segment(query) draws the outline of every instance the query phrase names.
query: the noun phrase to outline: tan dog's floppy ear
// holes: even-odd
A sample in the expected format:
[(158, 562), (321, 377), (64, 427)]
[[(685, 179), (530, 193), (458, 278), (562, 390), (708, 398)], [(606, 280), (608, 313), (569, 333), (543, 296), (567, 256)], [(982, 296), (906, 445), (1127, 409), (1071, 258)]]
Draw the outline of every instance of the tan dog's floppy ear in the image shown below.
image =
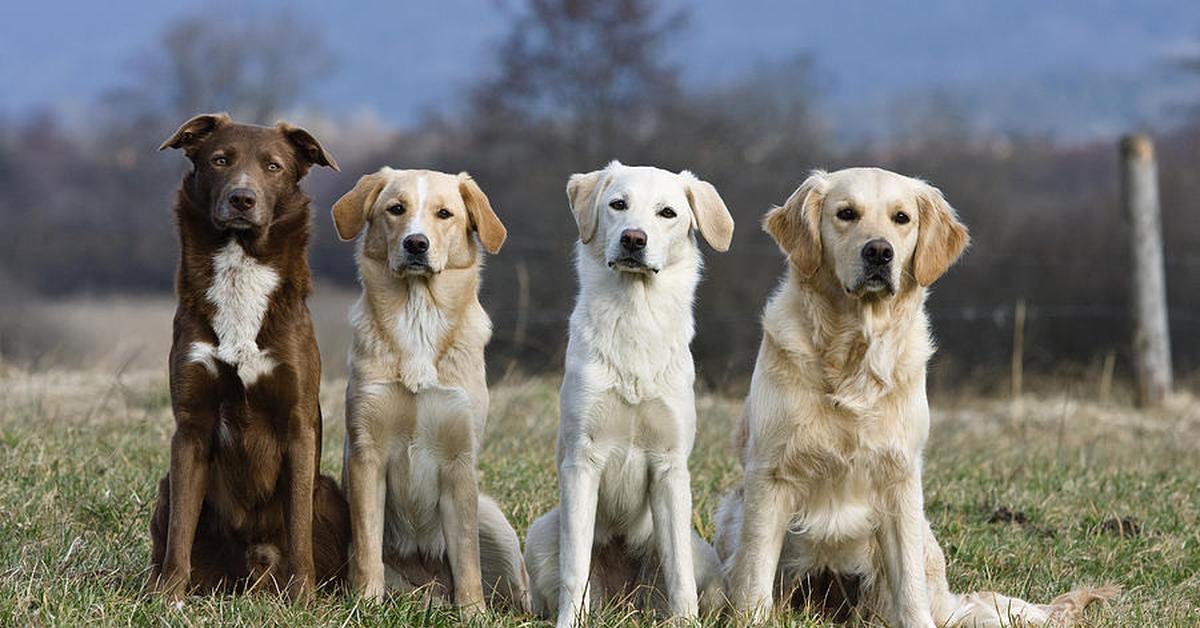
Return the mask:
[(295, 148), (298, 156), (308, 164), (325, 166), (337, 171), (341, 170), (330, 153), (328, 153), (312, 134), (302, 128), (296, 127), (286, 122), (280, 121), (275, 125)]
[(491, 254), (497, 253), (505, 241), (507, 236), (506, 229), (497, 216), (490, 204), (489, 200), (480, 187), (467, 172), (460, 172), (458, 176), (460, 193), (464, 201), (472, 225), (485, 249)]
[(922, 182), (924, 190), (918, 193), (917, 198), (920, 214), (918, 226), (918, 236), (914, 258), (914, 275), (919, 285), (927, 287), (939, 278), (961, 255), (969, 244), (970, 239), (968, 229), (958, 219), (956, 212), (948, 203), (939, 189)]
[(333, 206), (332, 215), (339, 238), (345, 242), (354, 239), (364, 226), (369, 212), (383, 189), (386, 181), (382, 171), (362, 176), (353, 188), (339, 199)]
[(581, 243), (588, 244), (593, 238), (598, 225), (599, 215), (598, 200), (609, 180), (609, 169), (615, 165), (620, 166), (619, 162), (614, 160), (604, 169), (584, 174), (580, 173), (572, 174), (568, 181), (566, 190), (570, 205), (578, 226)]
[(182, 148), (190, 156), (195, 145), (221, 127), (232, 122), (230, 116), (226, 113), (218, 113), (214, 114), (203, 114), (195, 116), (184, 123), (166, 140), (160, 145), (159, 150)]
[(783, 205), (772, 209), (766, 216), (763, 224), (765, 229), (789, 258), (803, 279), (810, 279), (819, 268), (822, 260), (822, 246), (820, 236), (821, 209), (826, 191), (827, 180), (825, 171), (815, 170), (791, 195)]
[(718, 252), (724, 252), (729, 249), (734, 231), (734, 222), (724, 202), (713, 185), (698, 178), (689, 171), (685, 170), (680, 173), (687, 183), (686, 188), (687, 195), (698, 230), (711, 247)]

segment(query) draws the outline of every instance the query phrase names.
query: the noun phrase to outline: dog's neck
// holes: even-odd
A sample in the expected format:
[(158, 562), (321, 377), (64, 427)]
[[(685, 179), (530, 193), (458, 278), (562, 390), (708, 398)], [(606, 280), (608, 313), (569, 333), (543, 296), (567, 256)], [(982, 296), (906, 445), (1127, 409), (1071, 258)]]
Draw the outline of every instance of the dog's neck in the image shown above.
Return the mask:
[(659, 390), (679, 385), (682, 377), (690, 387), (694, 374), (689, 346), (694, 334), (692, 306), (700, 272), (701, 259), (698, 251), (690, 251), (684, 258), (666, 266), (659, 273), (645, 274), (614, 271), (581, 245), (577, 251), (577, 266), (580, 282), (580, 293), (571, 318), (570, 343), (579, 343), (586, 354), (600, 360), (611, 371), (614, 386), (627, 401), (635, 403), (658, 395)]
[(438, 384), (437, 365), (451, 345), (463, 344), (481, 353), (490, 336), (490, 325), (484, 325), (482, 333), (466, 323), (466, 318), (483, 312), (478, 304), (478, 291), (480, 283), (480, 268), (478, 263), (466, 268), (450, 268), (428, 276), (400, 276), (390, 271), (386, 262), (359, 255), (359, 271), (364, 290), (352, 314), (355, 326), (365, 332), (358, 335), (357, 341), (380, 344), (361, 348), (394, 362), (396, 376), (406, 387), (415, 392)]
[[(915, 283), (904, 285), (896, 294), (879, 298), (862, 298), (847, 293), (832, 272), (819, 271), (812, 279), (803, 279), (790, 267), (785, 281), (794, 287), (790, 302), (782, 304), (798, 322), (800, 329), (787, 330), (775, 325), (769, 311), (765, 326), (784, 344), (798, 343), (819, 360), (827, 392), (834, 404), (860, 413), (877, 406), (880, 399), (901, 384), (897, 379), (908, 373), (921, 372), (933, 350), (924, 309), (926, 290)], [(922, 368), (910, 368), (917, 362)]]

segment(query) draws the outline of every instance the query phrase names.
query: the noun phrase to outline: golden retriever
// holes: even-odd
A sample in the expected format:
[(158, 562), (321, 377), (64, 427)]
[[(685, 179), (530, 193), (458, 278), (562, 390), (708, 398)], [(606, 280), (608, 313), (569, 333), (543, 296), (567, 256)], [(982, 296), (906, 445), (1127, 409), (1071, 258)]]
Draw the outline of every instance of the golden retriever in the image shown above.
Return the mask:
[(491, 335), (491, 322), (477, 299), (482, 257), (475, 237), (490, 254), (499, 251), (507, 233), (480, 187), (468, 175), (384, 168), (363, 178), (332, 208), (335, 225), (341, 239), (359, 238), (356, 258), (363, 291), (350, 316), (354, 330), (346, 404), (345, 485), (350, 506), (353, 541), (349, 575), (352, 586), (369, 598), (381, 597), (387, 586), (401, 590), (429, 585), (436, 598), (452, 587), (453, 602), (468, 610), (483, 610), (486, 598), (521, 611), (528, 609), (528, 583), (517, 535), (494, 502), (478, 492), (476, 461), (484, 430), (489, 402), (483, 350)]
[(854, 610), (898, 626), (997, 626), (1069, 622), (1088, 602), (1113, 595), (1110, 589), (1079, 589), (1043, 606), (993, 593), (955, 595), (948, 590), (944, 558), (923, 511), (922, 456), (930, 429), (924, 370), (933, 348), (924, 307), (927, 289), (961, 255), (969, 241), (968, 232), (940, 191), (922, 181), (874, 168), (853, 168), (830, 173), (815, 171), (782, 205), (768, 213), (764, 226), (790, 260), (785, 279), (764, 308), (764, 334), (737, 438), (744, 475), (743, 485), (724, 498), (718, 512), (716, 547), (726, 565), (730, 598), (736, 610), (754, 622), (768, 618), (774, 600), (829, 576), (857, 584), (840, 590)]

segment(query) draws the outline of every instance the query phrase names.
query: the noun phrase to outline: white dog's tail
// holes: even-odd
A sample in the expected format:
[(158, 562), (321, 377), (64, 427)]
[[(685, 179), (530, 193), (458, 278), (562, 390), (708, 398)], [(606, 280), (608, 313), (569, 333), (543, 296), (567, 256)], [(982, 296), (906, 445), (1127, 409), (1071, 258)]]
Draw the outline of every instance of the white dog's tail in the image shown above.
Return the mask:
[(965, 628), (1003, 628), (1026, 625), (1063, 627), (1075, 624), (1086, 606), (1092, 602), (1110, 599), (1120, 593), (1120, 588), (1113, 585), (1099, 587), (1081, 587), (1059, 596), (1048, 604), (1034, 604), (1018, 599), (991, 592), (981, 592), (962, 595), (947, 594), (934, 606), (934, 620), (940, 626), (961, 626)]

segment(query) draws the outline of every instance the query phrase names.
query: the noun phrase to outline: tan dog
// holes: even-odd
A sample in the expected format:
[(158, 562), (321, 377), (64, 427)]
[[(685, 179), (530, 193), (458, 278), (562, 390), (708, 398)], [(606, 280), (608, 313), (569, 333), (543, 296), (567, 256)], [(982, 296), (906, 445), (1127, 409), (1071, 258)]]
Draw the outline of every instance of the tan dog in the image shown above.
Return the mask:
[(770, 211), (764, 225), (790, 259), (787, 275), (767, 305), (763, 317), (764, 335), (738, 435), (745, 484), (724, 499), (718, 513), (717, 551), (726, 562), (731, 599), (736, 609), (757, 621), (767, 618), (775, 595), (786, 599), (809, 578), (848, 577), (862, 586), (835, 591), (863, 594), (849, 606), (897, 626), (997, 626), (1070, 621), (1088, 602), (1111, 595), (1114, 591), (1085, 589), (1063, 595), (1048, 605), (1036, 605), (994, 593), (955, 595), (948, 590), (943, 555), (924, 515), (921, 460), (929, 431), (929, 411), (925, 393), (926, 363), (933, 350), (924, 308), (926, 289), (958, 258), (968, 244), (968, 233), (938, 190), (920, 181), (879, 169), (855, 168), (832, 173), (816, 172), (781, 206)]
[[(386, 168), (364, 177), (332, 209), (339, 237), (348, 241), (360, 234), (356, 256), (363, 292), (351, 315), (354, 334), (348, 383), (344, 482), (350, 504), (353, 535), (350, 583), (367, 597), (381, 597), (387, 584), (402, 590), (431, 585), (435, 596), (452, 586), (453, 601), (463, 608), (482, 610), (485, 591), (492, 600), (522, 610), (528, 609), (528, 583), (517, 535), (493, 501), (478, 492), (476, 460), (486, 422), (488, 399), (483, 350), (491, 334), (491, 322), (477, 299), (482, 258), (474, 235), (491, 254), (499, 250), (507, 234), (481, 189), (468, 175)], [(385, 563), (393, 572), (385, 578)]]

